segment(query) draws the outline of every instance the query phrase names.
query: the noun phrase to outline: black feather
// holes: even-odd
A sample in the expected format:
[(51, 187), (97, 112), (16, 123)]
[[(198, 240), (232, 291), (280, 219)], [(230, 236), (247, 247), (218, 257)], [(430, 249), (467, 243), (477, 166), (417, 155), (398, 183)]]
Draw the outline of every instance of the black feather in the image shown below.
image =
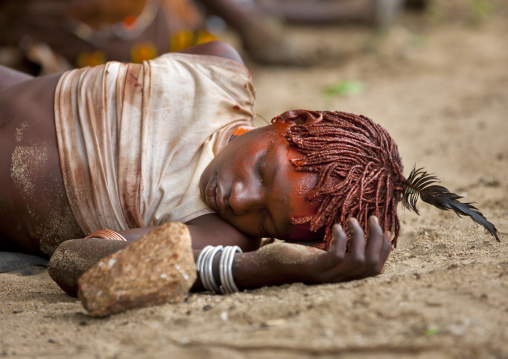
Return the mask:
[(409, 176), (405, 181), (404, 188), (402, 195), (402, 203), (404, 207), (419, 214), (416, 205), (418, 198), (442, 210), (453, 210), (460, 218), (462, 214), (468, 216), (475, 222), (481, 225), (486, 229), (499, 241), (498, 232), (495, 226), (485, 218), (481, 212), (470, 203), (462, 203), (457, 200), (463, 197), (451, 192), (446, 188), (435, 183), (440, 183), (436, 176), (427, 173), (423, 168), (417, 169), (413, 168)]

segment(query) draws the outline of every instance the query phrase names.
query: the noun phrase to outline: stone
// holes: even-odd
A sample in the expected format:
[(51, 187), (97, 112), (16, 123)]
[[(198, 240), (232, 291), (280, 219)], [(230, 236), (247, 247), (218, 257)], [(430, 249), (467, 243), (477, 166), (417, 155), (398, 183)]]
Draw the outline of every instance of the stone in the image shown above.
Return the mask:
[(190, 232), (185, 224), (171, 222), (158, 227), (124, 249), (100, 260), (81, 276), (78, 282), (78, 295), (84, 307), (92, 317), (100, 317), (132, 309), (168, 303), (176, 303), (181, 301), (185, 298), (196, 279), (196, 268), (192, 249)]

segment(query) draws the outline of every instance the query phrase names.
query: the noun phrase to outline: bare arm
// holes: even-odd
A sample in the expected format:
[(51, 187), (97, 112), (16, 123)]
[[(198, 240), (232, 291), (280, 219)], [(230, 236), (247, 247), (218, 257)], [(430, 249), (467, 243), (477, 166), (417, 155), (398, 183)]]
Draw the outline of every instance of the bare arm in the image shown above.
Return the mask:
[[(255, 240), (234, 233), (235, 229), (215, 215), (207, 215), (189, 224), (193, 244), (195, 260), (200, 253), (200, 249), (207, 245), (239, 245), (247, 252), (236, 254), (232, 269), (235, 282), (240, 289), (258, 288), (263, 286), (297, 282), (312, 283), (331, 283), (363, 278), (376, 275), (380, 273), (391, 251), (390, 232), (383, 233), (381, 228), (372, 217), (369, 222), (369, 231), (367, 239), (356, 221), (350, 221), (348, 229), (352, 235), (347, 252), (347, 237), (344, 231), (337, 226), (334, 229), (334, 248), (328, 252), (295, 244), (281, 243), (268, 245), (258, 250), (252, 250), (259, 247), (259, 239)], [(126, 247), (128, 242), (90, 238), (64, 242), (57, 250), (51, 259), (49, 270), (53, 279), (69, 294), (77, 295), (77, 281), (81, 275), (100, 259)], [(150, 231), (149, 227), (121, 232), (131, 240)], [(215, 256), (213, 268), (215, 278), (219, 278), (219, 256)], [(198, 277), (192, 288), (193, 292), (204, 289)], [(69, 261), (70, 257), (79, 260)], [(220, 222), (224, 222), (224, 228)]]
[[(80, 276), (93, 266), (97, 261), (126, 247), (129, 243), (137, 240), (155, 228), (153, 227), (144, 227), (119, 232), (127, 239), (127, 242), (100, 238), (88, 238), (74, 239), (63, 242), (56, 250), (51, 258), (48, 269), (50, 275), (64, 291), (73, 296), (77, 295), (77, 282)], [(248, 237), (215, 214), (209, 214), (197, 218), (187, 223), (188, 228), (191, 235), (195, 259), (199, 254), (201, 249), (208, 245), (239, 245), (244, 252), (253, 251), (259, 248), (261, 238)], [(196, 290), (202, 288), (199, 281), (195, 285)]]
[(257, 251), (238, 255), (235, 259), (232, 270), (235, 282), (239, 288), (256, 288), (268, 285), (278, 285), (286, 283), (301, 282), (309, 284), (334, 283), (360, 279), (380, 274), (391, 251), (390, 232), (383, 232), (376, 219), (372, 216), (369, 220), (369, 230), (366, 236), (356, 220), (350, 220), (347, 230), (352, 234), (349, 243), (345, 231), (337, 225), (333, 229), (334, 241), (332, 247), (328, 252), (295, 244), (285, 243), (270, 244)]

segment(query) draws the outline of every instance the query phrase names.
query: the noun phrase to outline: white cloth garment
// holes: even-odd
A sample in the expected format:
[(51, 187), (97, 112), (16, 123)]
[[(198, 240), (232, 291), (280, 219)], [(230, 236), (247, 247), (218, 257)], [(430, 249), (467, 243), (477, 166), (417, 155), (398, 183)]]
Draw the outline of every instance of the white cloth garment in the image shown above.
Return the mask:
[(224, 143), (236, 127), (252, 125), (255, 94), (250, 74), (244, 66), (233, 61), (217, 57), (173, 53), (139, 64), (127, 64), (112, 62), (99, 66), (73, 70), (62, 75), (55, 92), (55, 117), (61, 165), (67, 194), (74, 215), (85, 234), (104, 228), (116, 230), (158, 225), (172, 221), (186, 222), (201, 215), (213, 212), (200, 198), (198, 183), (202, 172), (215, 155), (219, 143)]

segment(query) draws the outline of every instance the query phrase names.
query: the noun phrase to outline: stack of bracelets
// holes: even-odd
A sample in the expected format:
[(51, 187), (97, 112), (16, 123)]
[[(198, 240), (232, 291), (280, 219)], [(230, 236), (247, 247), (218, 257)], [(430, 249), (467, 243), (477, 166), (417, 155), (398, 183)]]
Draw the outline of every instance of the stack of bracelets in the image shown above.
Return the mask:
[(90, 238), (110, 239), (115, 240), (123, 241), (127, 241), (128, 240), (119, 233), (113, 230), (109, 229), (102, 229), (94, 232), (85, 237), (85, 239)]
[[(242, 253), (242, 250), (237, 246), (219, 246), (215, 247), (211, 246), (207, 246), (200, 252), (196, 263), (198, 272), (203, 286), (206, 290), (224, 294), (239, 292), (239, 290), (234, 282), (232, 272), (232, 266), (235, 253)], [(213, 275), (212, 265), (214, 257), (218, 252), (222, 252), (220, 259), (219, 269), (220, 279), (220, 285), (218, 285)]]

